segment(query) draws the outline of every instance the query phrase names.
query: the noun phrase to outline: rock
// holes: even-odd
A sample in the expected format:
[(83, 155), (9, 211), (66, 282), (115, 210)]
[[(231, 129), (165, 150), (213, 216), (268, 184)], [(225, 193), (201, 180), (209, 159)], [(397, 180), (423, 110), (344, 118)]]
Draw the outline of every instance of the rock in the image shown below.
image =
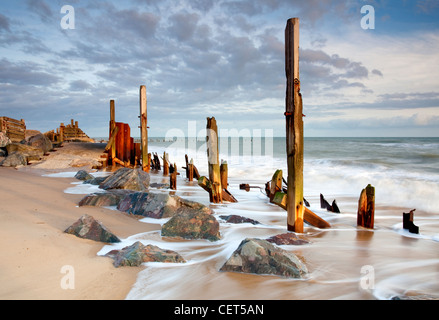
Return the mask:
[(20, 166), (27, 165), (27, 161), (26, 157), (22, 154), (17, 152), (13, 152), (7, 156), (1, 164), (2, 166), (7, 167), (16, 167)]
[(79, 170), (75, 175), (74, 177), (79, 180), (83, 180), (83, 181), (87, 180), (91, 180), (95, 178), (85, 170)]
[(285, 234), (281, 234), (273, 236), (267, 239), (268, 242), (277, 244), (278, 245), (300, 245), (309, 244), (310, 242), (306, 240), (300, 239), (298, 238), (296, 234), (292, 233), (283, 233)]
[(399, 295), (391, 297), (390, 300), (413, 300), (411, 301), (418, 300), (439, 300), (439, 296), (437, 296), (426, 294), (415, 294), (413, 295)]
[(149, 174), (141, 169), (140, 168), (136, 169), (125, 168), (121, 168), (108, 177), (100, 184), (100, 188), (105, 190), (112, 189), (128, 189), (138, 191), (147, 191), (149, 186), (150, 178)]
[(303, 278), (308, 272), (306, 265), (295, 255), (276, 246), (265, 240), (252, 238), (244, 239), (232, 255), (221, 268), (220, 271), (227, 271), (247, 273), (274, 275), (291, 278)]
[(185, 212), (196, 211), (204, 212), (208, 214), (212, 214), (212, 211), (207, 207), (199, 203), (191, 201), (175, 196), (170, 195), (167, 193), (156, 193), (136, 192), (127, 195), (118, 205), (118, 210), (132, 214), (158, 219), (171, 217), (176, 214)]
[(4, 132), (0, 132), (0, 148), (6, 147), (7, 145), (11, 143), (11, 140), (9, 138)]
[(237, 215), (229, 215), (227, 216), (223, 215), (219, 217), (229, 223), (237, 223), (235, 224), (244, 223), (250, 223), (254, 225), (260, 224), (258, 221), (248, 218)]
[(65, 230), (65, 233), (72, 234), (78, 237), (91, 240), (103, 242), (110, 243), (120, 242), (120, 239), (109, 231), (109, 230), (98, 221), (91, 216), (87, 215), (83, 215), (78, 221)]
[(145, 246), (141, 242), (137, 241), (133, 245), (126, 247), (121, 250), (113, 250), (105, 255), (114, 259), (113, 265), (116, 267), (125, 266), (139, 266), (145, 262), (153, 262), (176, 263), (182, 263), (186, 262), (177, 252), (170, 250), (165, 250), (153, 245), (149, 245)]
[(125, 198), (128, 193), (132, 191), (128, 190), (122, 190), (117, 189), (113, 190), (109, 190), (105, 192), (94, 193), (86, 196), (79, 202), (79, 206), (93, 206), (102, 207), (117, 206), (121, 200)]
[(99, 185), (108, 177), (95, 177), (92, 179), (84, 180), (83, 184)]
[(40, 160), (43, 156), (43, 152), (41, 149), (24, 144), (16, 143), (11, 143), (6, 146), (7, 151), (9, 155), (15, 152), (19, 153), (26, 157), (27, 161), (38, 160)]
[(162, 226), (161, 233), (162, 236), (174, 237), (178, 237), (186, 239), (206, 239), (210, 241), (216, 241), (220, 239), (219, 224), (213, 215), (200, 211), (188, 211), (184, 209), (182, 213), (178, 213)]
[(47, 153), (53, 149), (52, 141), (48, 140), (50, 139), (41, 133), (37, 134), (32, 136), (26, 139), (28, 145), (35, 147), (42, 150), (44, 154)]

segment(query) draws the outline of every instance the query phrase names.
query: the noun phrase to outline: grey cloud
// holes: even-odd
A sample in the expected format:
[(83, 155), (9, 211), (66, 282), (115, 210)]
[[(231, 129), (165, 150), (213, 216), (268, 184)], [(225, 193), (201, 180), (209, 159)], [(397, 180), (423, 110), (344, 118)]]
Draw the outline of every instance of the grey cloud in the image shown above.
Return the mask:
[(0, 13), (0, 31), (3, 30), (5, 30), (9, 32), (10, 30), (10, 26), (9, 19), (5, 16)]
[(72, 81), (70, 84), (70, 90), (73, 91), (85, 91), (89, 90), (93, 88), (94, 87), (87, 82), (88, 81), (80, 80), (75, 80), (77, 81)]
[(9, 83), (23, 85), (27, 85), (44, 86), (51, 85), (57, 83), (60, 79), (59, 77), (44, 71), (42, 71), (40, 66), (32, 62), (13, 63), (3, 58), (0, 62), (0, 83)]
[(199, 15), (195, 13), (186, 13), (180, 12), (182, 13), (177, 13), (173, 15), (169, 18), (171, 25), (168, 30), (170, 35), (171, 36), (176, 38), (180, 41), (186, 41), (191, 40), (195, 32), (199, 19)]
[(48, 22), (53, 16), (52, 10), (51, 9), (49, 5), (43, 0), (28, 0), (27, 3), (29, 9), (33, 12), (37, 14), (43, 22)]

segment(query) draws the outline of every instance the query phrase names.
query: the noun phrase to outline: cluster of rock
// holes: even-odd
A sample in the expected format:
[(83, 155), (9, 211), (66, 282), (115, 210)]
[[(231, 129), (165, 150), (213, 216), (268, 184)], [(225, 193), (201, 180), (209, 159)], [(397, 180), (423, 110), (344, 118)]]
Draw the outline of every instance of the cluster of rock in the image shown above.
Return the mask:
[(13, 167), (24, 166), (33, 161), (38, 161), (42, 159), (45, 154), (53, 149), (52, 142), (44, 135), (38, 132), (32, 131), (28, 131), (32, 134), (27, 135), (25, 139), (19, 142), (13, 142), (7, 137), (5, 133), (0, 132), (0, 165), (6, 167)]
[[(158, 219), (169, 218), (167, 222), (162, 225), (161, 236), (184, 239), (199, 239), (211, 241), (221, 240), (220, 225), (211, 209), (202, 204), (184, 199), (178, 196), (160, 192), (150, 192), (149, 187), (150, 178), (148, 173), (135, 169), (122, 168), (105, 178), (96, 178), (86, 172), (78, 172), (76, 178), (88, 183), (96, 184), (105, 191), (88, 195), (80, 201), (80, 206), (117, 206), (118, 210), (137, 217), (146, 217)], [(309, 243), (296, 237), (294, 233), (287, 233), (267, 239), (245, 239), (221, 268), (220, 271), (227, 271), (275, 275), (283, 277), (303, 278), (308, 272), (305, 264), (296, 255), (281, 248), (276, 245), (292, 244), (297, 245)], [(106, 256), (113, 258), (114, 267), (127, 266), (138, 266), (145, 262), (166, 262), (181, 263), (186, 262), (177, 252), (166, 250), (150, 245), (144, 245), (139, 241), (130, 246), (109, 252)], [(99, 223), (91, 222), (93, 226), (101, 226), (104, 231), (97, 231), (92, 227), (79, 227), (80, 221), (73, 226), (69, 228), (70, 232), (78, 236), (105, 234), (105, 237), (93, 240), (108, 242), (113, 238), (107, 234), (108, 230)], [(259, 224), (259, 222), (242, 216), (231, 215), (219, 217), (228, 223), (242, 223)], [(80, 219), (81, 223), (91, 219), (86, 217)]]

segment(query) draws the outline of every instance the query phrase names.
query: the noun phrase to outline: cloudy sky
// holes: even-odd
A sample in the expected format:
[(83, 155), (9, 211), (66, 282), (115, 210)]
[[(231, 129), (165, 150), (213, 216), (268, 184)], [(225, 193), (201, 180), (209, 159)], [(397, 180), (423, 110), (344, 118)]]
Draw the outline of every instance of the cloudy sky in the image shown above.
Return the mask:
[[(205, 127), (206, 117), (215, 116), (221, 129), (272, 129), (275, 136), (285, 136), (285, 101), (284, 30), (288, 18), (300, 17), (300, 73), (305, 119), (305, 136), (439, 136), (439, 0), (366, 1), (360, 0), (333, 1), (325, 0), (155, 0), (104, 1), (81, 0), (0, 0), (0, 115), (25, 120), (29, 128), (44, 132), (58, 127), (61, 122), (68, 123), (73, 117), (88, 136), (108, 136), (109, 100), (116, 100), (116, 121), (130, 123), (133, 136), (138, 136), (139, 94), (140, 84), (147, 87), (150, 136), (163, 136), (175, 127), (188, 133), (188, 121), (196, 121), (197, 131)], [(373, 23), (360, 10), (365, 5), (371, 5), (375, 12), (374, 29), (363, 29), (361, 22)], [(64, 29), (65, 25), (73, 26), (61, 9), (65, 4), (74, 8), (74, 29)]]

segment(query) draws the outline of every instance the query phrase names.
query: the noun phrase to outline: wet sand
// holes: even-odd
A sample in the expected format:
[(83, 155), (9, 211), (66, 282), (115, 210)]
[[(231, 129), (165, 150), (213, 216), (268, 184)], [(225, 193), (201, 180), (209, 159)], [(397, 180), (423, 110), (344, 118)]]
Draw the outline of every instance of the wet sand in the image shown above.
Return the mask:
[[(43, 171), (27, 168), (18, 170), (0, 167), (0, 251), (2, 255), (0, 262), (0, 299), (58, 299), (124, 299), (136, 280), (138, 271), (142, 268), (115, 268), (109, 258), (95, 255), (105, 244), (83, 239), (62, 232), (84, 214), (92, 215), (120, 238), (126, 237), (132, 234), (152, 230), (155, 226), (148, 225), (120, 213), (114, 213), (106, 209), (87, 207), (77, 207), (78, 202), (82, 199), (82, 195), (65, 194), (64, 190), (76, 179), (66, 178), (51, 178), (42, 176)], [(64, 290), (61, 285), (63, 277), (72, 275), (70, 270), (74, 271), (74, 289)], [(68, 272), (61, 273), (63, 266), (73, 266)]]

